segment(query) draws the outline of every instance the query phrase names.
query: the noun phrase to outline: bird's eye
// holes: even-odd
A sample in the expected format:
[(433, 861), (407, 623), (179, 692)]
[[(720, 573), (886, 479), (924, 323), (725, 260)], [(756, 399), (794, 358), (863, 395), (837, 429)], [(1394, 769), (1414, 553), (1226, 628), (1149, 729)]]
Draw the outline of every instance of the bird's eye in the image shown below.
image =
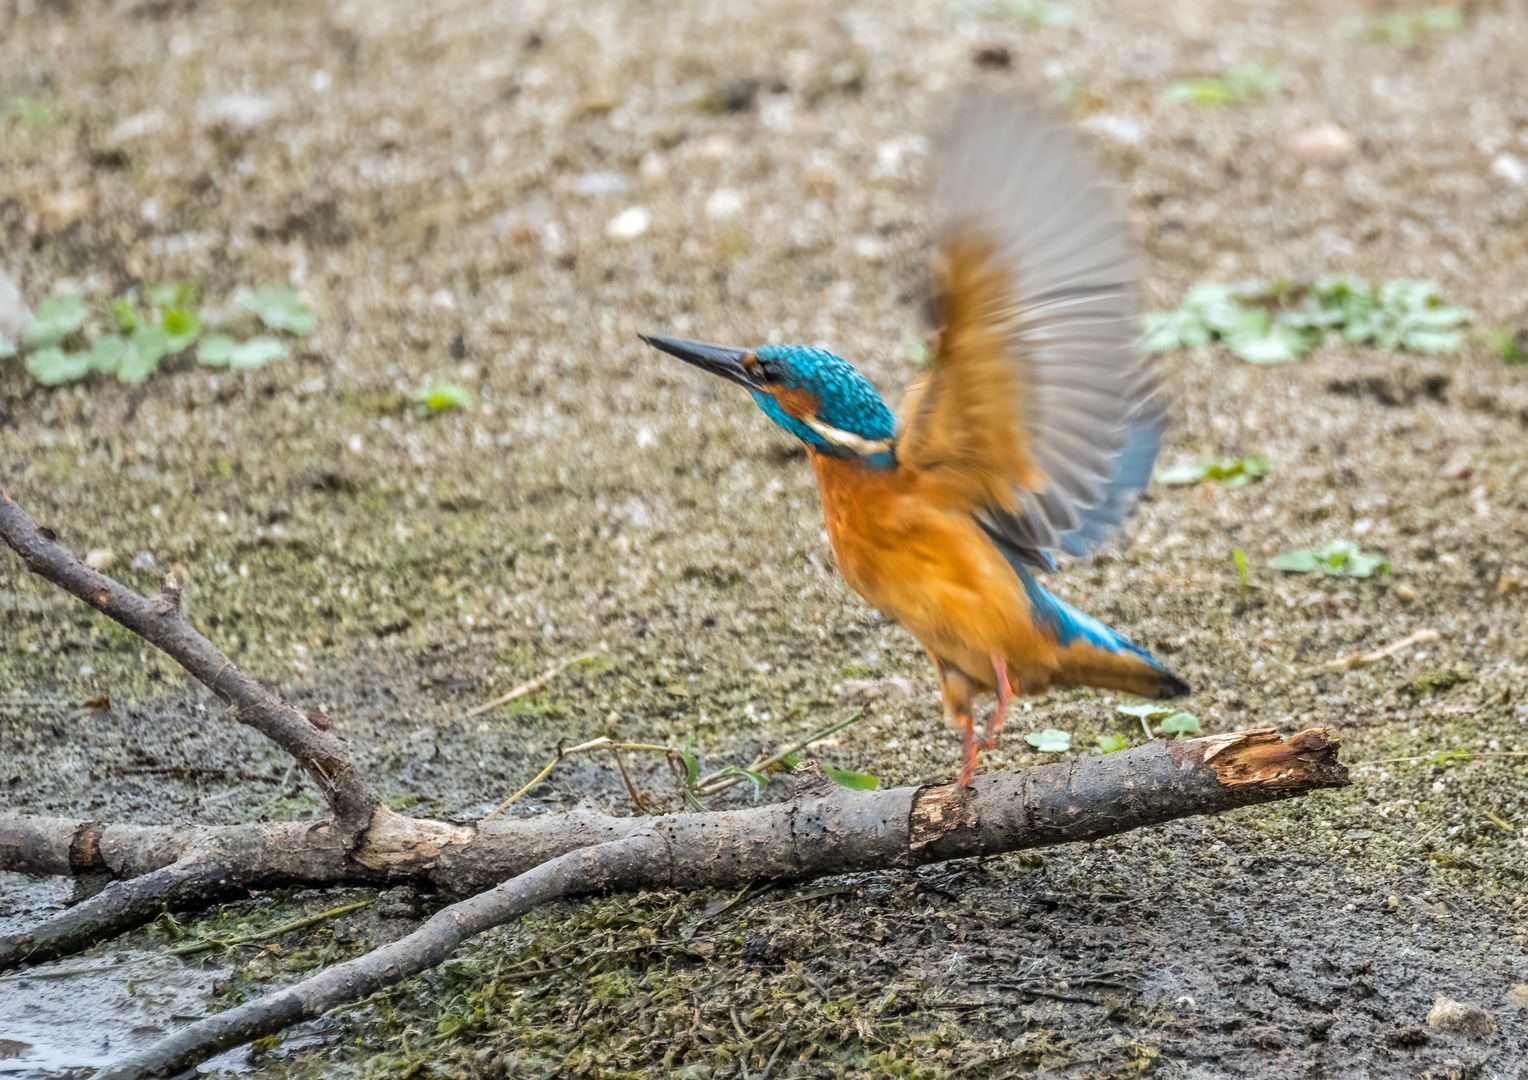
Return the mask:
[(750, 369), (750, 373), (759, 382), (765, 384), (779, 383), (782, 377), (782, 370), (771, 360), (756, 360), (754, 365)]

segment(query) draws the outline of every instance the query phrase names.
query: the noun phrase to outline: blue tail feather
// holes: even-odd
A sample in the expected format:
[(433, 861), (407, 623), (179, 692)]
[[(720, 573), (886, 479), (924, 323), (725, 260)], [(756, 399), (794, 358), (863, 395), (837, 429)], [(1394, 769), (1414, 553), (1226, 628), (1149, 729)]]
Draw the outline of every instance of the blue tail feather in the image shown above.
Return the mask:
[(1015, 560), (1009, 560), (1023, 584), (1030, 603), (1032, 619), (1053, 631), (1058, 645), (1064, 647), (1080, 640), (1111, 653), (1129, 655), (1141, 660), (1163, 677), (1160, 697), (1174, 697), (1189, 693), (1189, 687), (1183, 680), (1148, 652), (1106, 625), (1060, 600), (1045, 589), (1026, 566)]

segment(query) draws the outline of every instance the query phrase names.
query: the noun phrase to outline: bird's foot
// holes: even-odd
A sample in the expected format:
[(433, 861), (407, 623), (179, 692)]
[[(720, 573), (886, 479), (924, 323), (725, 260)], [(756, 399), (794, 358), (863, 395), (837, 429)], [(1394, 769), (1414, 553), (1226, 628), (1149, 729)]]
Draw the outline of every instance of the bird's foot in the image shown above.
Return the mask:
[(991, 657), (997, 684), (997, 704), (986, 724), (978, 748), (982, 750), (995, 749), (997, 736), (1006, 718), (1006, 712), (1013, 696), (1007, 676), (1005, 659), (995, 652)]

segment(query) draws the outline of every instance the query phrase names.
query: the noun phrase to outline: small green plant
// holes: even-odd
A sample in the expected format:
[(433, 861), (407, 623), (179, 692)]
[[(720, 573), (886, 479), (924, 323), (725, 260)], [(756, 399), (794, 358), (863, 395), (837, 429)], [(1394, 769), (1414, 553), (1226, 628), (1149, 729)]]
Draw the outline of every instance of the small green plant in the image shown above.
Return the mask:
[(1025, 741), (1041, 753), (1063, 753), (1069, 751), (1072, 737), (1069, 732), (1054, 728), (1048, 728), (1042, 731), (1029, 733), (1025, 737)]
[(41, 133), (54, 131), (62, 126), (65, 118), (63, 112), (53, 103), (42, 99), (19, 96), (0, 101), (0, 124), (14, 121), (24, 128)]
[(1117, 752), (1126, 748), (1128, 743), (1124, 736), (1115, 734), (1097, 736), (1096, 741), (1099, 752), (1105, 754)]
[(1068, 5), (1050, 0), (994, 0), (974, 7), (974, 14), (980, 17), (1011, 20), (1033, 27), (1062, 27), (1071, 25), (1075, 20), (1075, 14)]
[(1489, 341), (1493, 349), (1500, 355), (1507, 366), (1517, 366), (1528, 365), (1528, 330), (1519, 330), (1516, 334), (1505, 331), (1490, 335)]
[(1176, 712), (1162, 721), (1160, 731), (1165, 734), (1172, 734), (1180, 741), (1200, 732), (1200, 721), (1195, 715), (1187, 712)]
[(906, 330), (901, 341), (905, 359), (914, 366), (925, 367), (929, 364), (931, 357), (930, 349), (924, 337), (911, 330)]
[(1279, 554), (1269, 560), (1268, 567), (1290, 573), (1316, 573), (1365, 579), (1377, 573), (1386, 574), (1390, 573), (1390, 561), (1382, 556), (1363, 553), (1355, 543), (1339, 539), (1316, 549), (1300, 549)]
[[(51, 386), (77, 381), (92, 374), (113, 375), (123, 383), (140, 384), (157, 371), (161, 360), (197, 346), (196, 360), (207, 367), (254, 368), (287, 356), (287, 346), (275, 336), (257, 336), (241, 342), (223, 335), (204, 336), (195, 282), (153, 286), (111, 299), (102, 310), (94, 310), (79, 295), (60, 295), (42, 299), (20, 345), (0, 341), (0, 358), (24, 353), (24, 366), (42, 385)], [(290, 333), (311, 333), (314, 316), (291, 289), (270, 288), (257, 291), (240, 290), (239, 301), (270, 328)]]
[(252, 290), (243, 287), (235, 293), (235, 302), (252, 312), (269, 328), (301, 336), (312, 334), (316, 326), (316, 320), (309, 306), (303, 302), (295, 290), (288, 287), (275, 286)]
[(197, 353), (198, 362), (205, 366), (239, 369), (263, 366), (277, 359), (284, 359), (288, 354), (287, 346), (279, 340), (268, 336), (256, 337), (241, 343), (223, 335), (212, 335), (202, 340)]
[(1158, 472), (1156, 478), (1159, 483), (1170, 485), (1195, 485), (1209, 481), (1215, 482), (1226, 488), (1239, 488), (1263, 479), (1271, 472), (1271, 465), (1267, 458), (1261, 455), (1251, 455), (1243, 458), (1227, 458), (1205, 457), (1192, 464), (1169, 467)]
[(457, 409), (468, 409), (474, 404), (474, 396), (468, 388), (455, 383), (444, 381), (436, 381), (429, 385), (415, 392), (412, 399), (416, 404), (418, 415), (429, 415)]
[(1281, 84), (1278, 71), (1258, 61), (1239, 65), (1218, 78), (1203, 78), (1175, 81), (1165, 88), (1161, 99), (1167, 104), (1189, 104), (1213, 106), (1236, 105), (1262, 100), (1276, 95)]
[(1353, 342), (1392, 351), (1435, 353), (1456, 350), (1462, 342), (1461, 328), (1473, 318), (1471, 311), (1446, 304), (1433, 283), (1399, 278), (1376, 287), (1349, 275), (1326, 275), (1303, 287), (1280, 281), (1252, 280), (1234, 284), (1202, 283), (1191, 288), (1177, 311), (1148, 313), (1143, 320), (1142, 348), (1148, 351), (1219, 344), (1253, 364), (1287, 363), (1320, 344), (1330, 334), (1338, 334)]
[(1360, 37), (1399, 48), (1408, 48), (1429, 35), (1441, 32), (1457, 32), (1464, 27), (1463, 10), (1459, 5), (1429, 7), (1417, 10), (1368, 16), (1354, 16), (1342, 19), (1338, 24), (1338, 32), (1344, 36)]
[(1146, 703), (1138, 705), (1117, 706), (1116, 713), (1137, 718), (1140, 722), (1148, 740), (1156, 737), (1149, 723), (1157, 718), (1162, 720), (1158, 730), (1164, 734), (1175, 734), (1181, 739), (1200, 731), (1199, 719), (1193, 714), (1153, 703)]

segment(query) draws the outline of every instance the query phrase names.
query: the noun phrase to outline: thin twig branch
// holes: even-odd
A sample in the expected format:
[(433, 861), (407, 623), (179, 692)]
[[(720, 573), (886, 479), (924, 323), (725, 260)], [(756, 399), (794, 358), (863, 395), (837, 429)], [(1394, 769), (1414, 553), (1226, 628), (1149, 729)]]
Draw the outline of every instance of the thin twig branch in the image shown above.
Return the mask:
[(470, 718), (491, 710), (518, 698), (540, 690), (565, 669), (574, 664), (588, 660), (601, 654), (591, 651), (561, 661), (551, 667), (541, 675), (520, 684), (499, 697), (475, 707), (463, 714), (464, 718)]
[(35, 524), (16, 502), (0, 489), (0, 538), (20, 556), (32, 573), (55, 584), (161, 649), (230, 706), (233, 718), (257, 730), (287, 751), (312, 779), (326, 799), (342, 833), (356, 838), (366, 830), (381, 799), (352, 761), (347, 746), (335, 735), (314, 725), (306, 716), (248, 676), (181, 617), (180, 586), (175, 574), (167, 575), (160, 597), (152, 601), (85, 565)]

